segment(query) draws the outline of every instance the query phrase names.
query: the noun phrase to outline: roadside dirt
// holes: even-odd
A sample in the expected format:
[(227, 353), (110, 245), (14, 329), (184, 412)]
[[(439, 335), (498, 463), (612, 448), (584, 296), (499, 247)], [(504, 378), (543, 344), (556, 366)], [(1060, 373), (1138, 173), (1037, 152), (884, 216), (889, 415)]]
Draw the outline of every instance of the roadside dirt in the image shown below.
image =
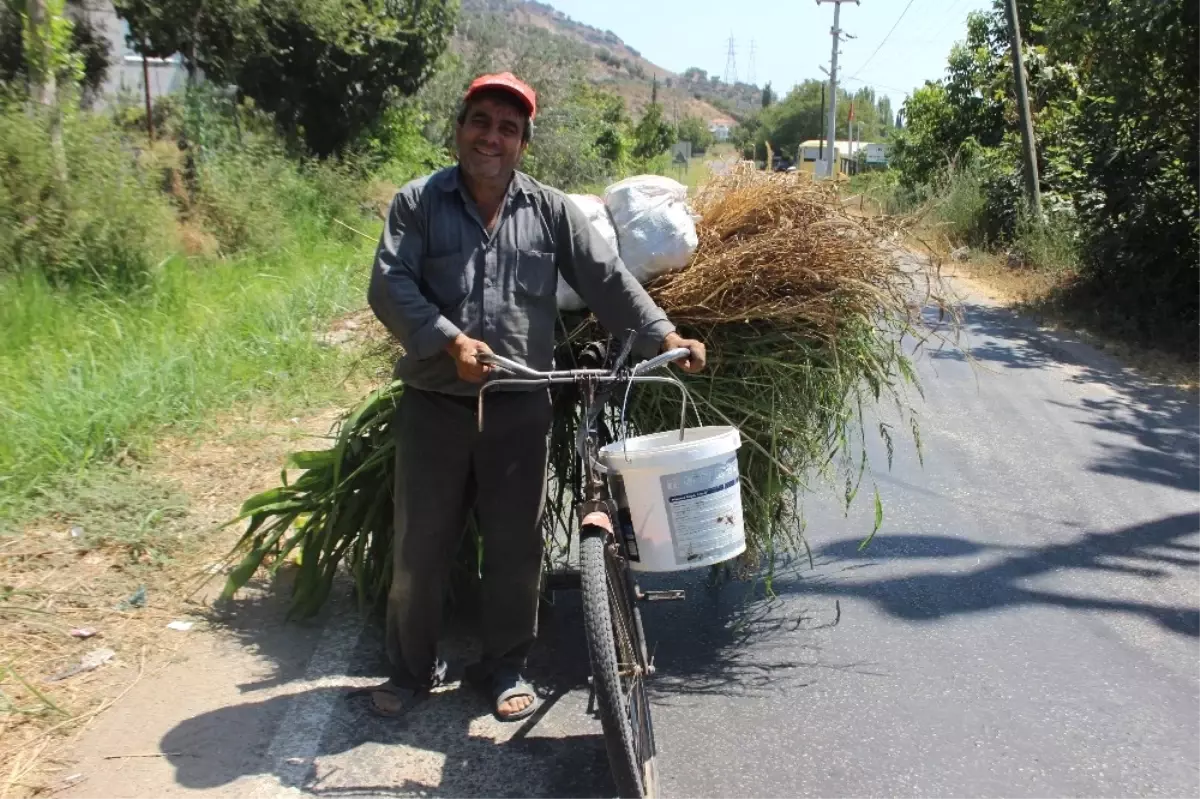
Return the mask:
[(1089, 345), (1105, 352), (1139, 373), (1154, 384), (1173, 387), (1195, 394), (1200, 388), (1200, 371), (1195, 364), (1170, 353), (1148, 347), (1136, 345), (1090, 330), (1045, 308), (1045, 301), (1060, 283), (1056, 277), (1031, 269), (1010, 269), (997, 256), (973, 254), (968, 261), (959, 263), (944, 259), (942, 273), (974, 291), (1033, 319), (1040, 327), (1074, 336)]
[[(122, 754), (158, 751), (155, 746), (132, 752), (144, 720), (162, 709), (186, 710), (188, 697), (234, 683), (220, 671), (227, 640), (210, 636), (211, 600), (219, 593), (223, 579), (220, 563), (241, 530), (220, 526), (235, 516), (243, 499), (276, 483), (285, 453), (300, 448), (321, 448), (341, 409), (330, 408), (302, 417), (280, 420), (253, 413), (223, 417), (217, 427), (224, 432), (206, 439), (170, 438), (160, 441), (150, 461), (107, 476), (80, 506), (36, 521), (0, 548), (4, 577), (0, 607), (0, 645), (8, 671), (0, 676), (0, 696), (9, 712), (0, 714), (0, 797), (57, 794), (80, 781), (71, 779), (69, 749), (87, 736), (96, 721), (109, 712), (133, 713), (122, 733), (131, 744), (110, 741)], [(111, 650), (110, 658), (94, 670), (49, 683), (45, 678), (63, 673), (97, 650)], [(161, 683), (174, 664), (196, 662), (184, 686)], [(92, 786), (81, 795), (116, 795), (115, 786)], [(187, 631), (167, 628), (172, 621), (192, 625)]]

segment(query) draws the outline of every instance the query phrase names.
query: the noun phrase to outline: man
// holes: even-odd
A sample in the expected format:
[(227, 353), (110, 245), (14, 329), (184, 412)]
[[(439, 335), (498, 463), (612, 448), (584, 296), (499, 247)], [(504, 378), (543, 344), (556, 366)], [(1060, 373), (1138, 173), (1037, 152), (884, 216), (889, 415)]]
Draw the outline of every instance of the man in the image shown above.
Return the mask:
[(377, 252), (369, 289), (370, 307), (405, 349), (394, 373), (407, 384), (395, 417), (396, 444), (394, 569), (387, 610), (387, 648), (392, 678), (370, 691), (372, 708), (381, 715), (396, 717), (445, 678), (445, 665), (437, 658), (444, 585), (473, 506), (483, 540), (482, 615), (483, 659), (468, 669), (467, 679), (488, 691), (500, 720), (522, 719), (535, 711), (536, 695), (521, 673), (535, 636), (542, 548), (539, 524), (544, 500), (548, 434), (552, 415), (548, 391), (489, 393), (483, 432), (477, 430), (476, 407), (479, 385), (491, 371), (479, 355), (493, 352), (542, 371), (551, 368), (555, 336), (557, 276), (561, 273), (612, 333), (638, 332), (642, 355), (682, 346), (691, 352), (679, 365), (688, 372), (703, 369), (706, 351), (700, 342), (683, 339), (568, 197), (515, 170), (530, 141), (536, 109), (535, 91), (509, 73), (475, 79), (464, 97), (454, 133), (459, 164), (407, 185), (394, 197)]

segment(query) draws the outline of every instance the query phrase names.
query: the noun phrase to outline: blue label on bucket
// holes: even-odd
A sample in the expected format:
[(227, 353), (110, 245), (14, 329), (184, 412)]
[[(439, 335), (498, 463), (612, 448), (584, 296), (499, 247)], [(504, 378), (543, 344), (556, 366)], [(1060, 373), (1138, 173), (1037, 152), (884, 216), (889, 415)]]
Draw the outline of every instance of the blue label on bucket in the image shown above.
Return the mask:
[(712, 465), (660, 477), (677, 566), (701, 561), (719, 562), (722, 551), (738, 549), (743, 537), (740, 498), (740, 484), (736, 454), (726, 460)]

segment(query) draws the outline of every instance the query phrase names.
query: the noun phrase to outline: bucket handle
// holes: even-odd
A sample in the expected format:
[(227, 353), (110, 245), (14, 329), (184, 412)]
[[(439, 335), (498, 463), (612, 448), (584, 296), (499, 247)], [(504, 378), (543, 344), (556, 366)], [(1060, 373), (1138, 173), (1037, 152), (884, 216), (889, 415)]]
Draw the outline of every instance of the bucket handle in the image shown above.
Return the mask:
[(679, 388), (681, 395), (681, 405), (679, 435), (679, 440), (683, 441), (685, 437), (687, 411), (690, 403), (695, 409), (695, 403), (690, 401), (690, 392), (682, 382), (675, 377), (661, 376), (638, 375), (628, 382), (622, 404), (619, 430), (623, 447), (623, 452), (626, 462), (630, 461), (627, 448), (626, 423), (627, 406), (634, 382), (653, 382), (671, 384)]

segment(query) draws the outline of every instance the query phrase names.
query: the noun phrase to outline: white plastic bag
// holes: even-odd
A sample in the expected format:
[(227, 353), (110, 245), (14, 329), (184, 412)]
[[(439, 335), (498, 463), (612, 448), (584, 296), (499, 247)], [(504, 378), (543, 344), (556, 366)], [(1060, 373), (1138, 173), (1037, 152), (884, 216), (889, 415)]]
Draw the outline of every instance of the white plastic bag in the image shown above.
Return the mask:
[(686, 267), (698, 244), (694, 218), (687, 207), (687, 188), (675, 180), (656, 175), (640, 175), (619, 182), (606, 188), (604, 201), (616, 230), (620, 254), (625, 265), (640, 283), (644, 284), (657, 276)]
[[(607, 209), (602, 198), (593, 195), (569, 194), (568, 198), (583, 212), (592, 226), (612, 249), (615, 254), (619, 249), (618, 238)], [(584, 301), (566, 282), (560, 274), (556, 294), (558, 307), (562, 310), (579, 310), (585, 307)]]

